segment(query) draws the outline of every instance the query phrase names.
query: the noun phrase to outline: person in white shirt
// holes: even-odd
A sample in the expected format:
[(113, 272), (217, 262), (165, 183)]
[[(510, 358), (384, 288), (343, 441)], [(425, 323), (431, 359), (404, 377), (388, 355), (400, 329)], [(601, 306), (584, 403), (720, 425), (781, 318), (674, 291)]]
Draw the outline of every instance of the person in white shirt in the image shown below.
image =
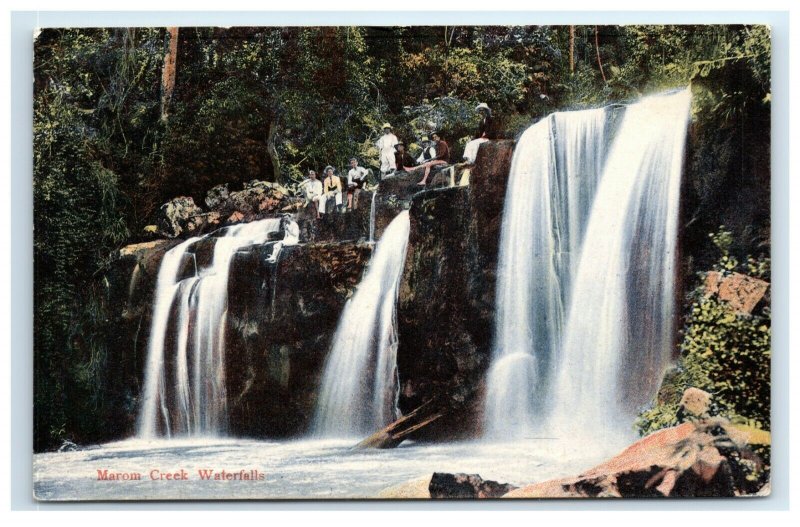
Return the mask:
[(347, 210), (353, 210), (354, 206), (354, 196), (357, 190), (362, 188), (366, 182), (369, 172), (366, 168), (359, 166), (357, 158), (350, 158), (350, 169), (347, 175)]
[(492, 132), (492, 115), (491, 110), (486, 103), (481, 103), (475, 108), (480, 116), (480, 121), (477, 133), (473, 139), (466, 144), (462, 159), (468, 164), (474, 164), (481, 144), (490, 140)]
[(266, 260), (271, 263), (276, 263), (279, 255), (283, 247), (288, 246), (293, 246), (299, 244), (299, 235), (300, 233), (299, 226), (292, 218), (290, 214), (285, 214), (281, 219), (281, 225), (284, 231), (284, 236), (283, 240), (276, 242), (273, 248), (271, 256)]
[(312, 204), (314, 205), (316, 219), (320, 219), (319, 208), (319, 201), (323, 193), (323, 187), (322, 182), (318, 179), (315, 170), (308, 170), (308, 177), (299, 185), (305, 201), (305, 206)]
[(395, 146), (398, 142), (398, 138), (392, 132), (392, 126), (388, 123), (383, 124), (383, 132), (384, 134), (375, 144), (380, 153), (381, 175), (384, 175), (395, 170), (396, 169), (395, 160)]
[(417, 163), (421, 165), (435, 158), (436, 156), (436, 151), (431, 142), (429, 136), (423, 136), (421, 140), (422, 147), (422, 151), (417, 159)]

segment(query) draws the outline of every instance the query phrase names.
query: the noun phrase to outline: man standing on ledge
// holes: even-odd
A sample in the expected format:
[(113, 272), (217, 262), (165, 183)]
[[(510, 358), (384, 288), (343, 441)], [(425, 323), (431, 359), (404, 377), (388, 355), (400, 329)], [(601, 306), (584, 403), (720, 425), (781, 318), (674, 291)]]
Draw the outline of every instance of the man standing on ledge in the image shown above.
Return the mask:
[(425, 169), (424, 178), (417, 184), (425, 187), (432, 167), (439, 165), (446, 165), (449, 163), (450, 153), (448, 144), (440, 138), (440, 135), (435, 132), (432, 135), (434, 142), (434, 147), (437, 154), (434, 159), (424, 164)]

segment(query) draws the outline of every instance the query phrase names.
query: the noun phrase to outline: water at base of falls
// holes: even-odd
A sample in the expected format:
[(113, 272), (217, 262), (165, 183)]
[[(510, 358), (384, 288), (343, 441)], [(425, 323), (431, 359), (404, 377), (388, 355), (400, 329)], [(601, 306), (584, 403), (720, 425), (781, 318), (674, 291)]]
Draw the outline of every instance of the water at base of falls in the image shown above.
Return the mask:
[(397, 384), (396, 355), (397, 351), (396, 302), (405, 259), (410, 227), (409, 212), (403, 210), (387, 227), (376, 246), (365, 275), (342, 312), (324, 370), (312, 431), (315, 437), (355, 437), (370, 433), (391, 422), (397, 415)]
[(497, 296), (498, 300), (494, 354), (487, 382), (485, 434), (490, 437), (550, 436), (585, 444), (609, 441), (621, 444), (631, 437), (631, 427), (637, 408), (647, 402), (656, 390), (672, 352), (674, 275), (680, 179), (691, 92), (684, 91), (649, 97), (627, 107), (613, 138), (595, 119), (605, 120), (601, 110), (557, 113), (527, 129), (515, 149), (503, 218)]
[(185, 277), (186, 259), (195, 256), (189, 252), (202, 238), (191, 238), (166, 252), (159, 268), (147, 355), (143, 393), (137, 424), (137, 438), (171, 437), (176, 435), (209, 436), (224, 434), (227, 427), (227, 414), (225, 376), (225, 338), (229, 265), (237, 250), (246, 246), (265, 242), (269, 234), (279, 229), (280, 219), (267, 219), (225, 228), (203, 238), (214, 238), (213, 258), (209, 268), (195, 269), (191, 276)]

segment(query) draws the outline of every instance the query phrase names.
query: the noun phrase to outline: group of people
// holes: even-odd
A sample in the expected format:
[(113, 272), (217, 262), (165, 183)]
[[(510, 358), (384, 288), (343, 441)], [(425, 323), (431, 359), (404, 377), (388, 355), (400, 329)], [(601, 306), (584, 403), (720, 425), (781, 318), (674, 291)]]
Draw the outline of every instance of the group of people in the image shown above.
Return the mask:
[[(394, 172), (403, 172), (424, 167), (424, 174), (418, 185), (426, 187), (432, 169), (437, 166), (448, 165), (450, 161), (450, 148), (437, 131), (421, 138), (422, 151), (415, 160), (406, 150), (406, 146), (393, 132), (393, 128), (390, 123), (383, 123), (383, 134), (375, 144), (380, 154), (380, 172), (382, 178)], [(353, 210), (356, 191), (364, 187), (371, 171), (359, 165), (358, 158), (351, 158), (345, 186), (333, 167), (329, 165), (325, 167), (321, 181), (313, 169), (308, 171), (308, 177), (302, 182), (301, 187), (307, 205), (314, 205), (317, 219), (330, 211), (332, 202), (335, 211)], [(491, 139), (492, 121), (491, 111), (487, 103), (481, 103), (475, 108), (481, 117), (477, 132), (472, 140), (466, 145), (462, 162), (470, 164), (475, 162), (479, 145)], [(346, 195), (346, 204), (342, 195)]]

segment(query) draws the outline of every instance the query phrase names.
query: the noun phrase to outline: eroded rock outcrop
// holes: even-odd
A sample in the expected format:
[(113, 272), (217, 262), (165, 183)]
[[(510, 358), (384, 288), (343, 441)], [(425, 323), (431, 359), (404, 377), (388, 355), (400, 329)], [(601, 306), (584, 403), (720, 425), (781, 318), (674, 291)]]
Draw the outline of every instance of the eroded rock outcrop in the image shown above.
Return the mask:
[(507, 493), (504, 498), (637, 497), (722, 497), (756, 493), (765, 484), (762, 461), (747, 448), (746, 439), (726, 421), (719, 419), (710, 419), (694, 423), (687, 423), (658, 431), (633, 444), (615, 457), (575, 477), (559, 479), (525, 486)]

